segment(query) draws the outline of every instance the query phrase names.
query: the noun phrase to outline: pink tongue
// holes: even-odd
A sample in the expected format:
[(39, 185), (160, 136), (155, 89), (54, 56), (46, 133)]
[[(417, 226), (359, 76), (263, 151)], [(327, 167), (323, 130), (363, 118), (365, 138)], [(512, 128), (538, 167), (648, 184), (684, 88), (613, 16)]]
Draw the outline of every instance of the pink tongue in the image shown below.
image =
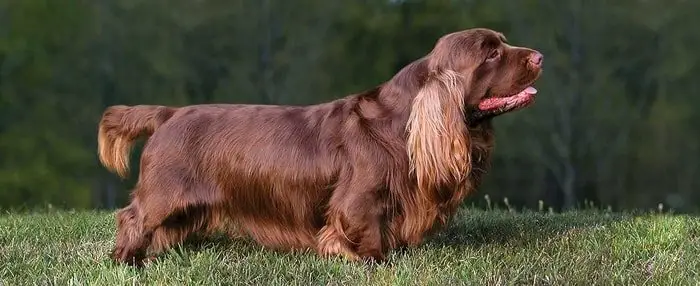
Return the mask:
[(508, 97), (504, 97), (490, 98), (483, 100), (479, 103), (479, 108), (482, 110), (488, 110), (501, 107), (509, 103), (517, 100), (523, 98), (523, 99), (537, 93), (537, 90), (533, 87), (528, 87), (517, 94)]
[(505, 102), (503, 98), (487, 98), (489, 99), (482, 100), (479, 104), (479, 109), (483, 110), (487, 110), (494, 109), (500, 106), (504, 105)]

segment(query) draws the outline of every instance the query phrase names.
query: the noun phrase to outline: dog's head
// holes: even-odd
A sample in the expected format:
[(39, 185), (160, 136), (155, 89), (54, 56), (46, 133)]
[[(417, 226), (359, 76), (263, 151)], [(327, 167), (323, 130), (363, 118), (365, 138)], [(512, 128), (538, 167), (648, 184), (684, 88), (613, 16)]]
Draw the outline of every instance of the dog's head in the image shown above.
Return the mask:
[(489, 29), (477, 28), (447, 34), (439, 39), (430, 53), (423, 60), (427, 65), (427, 72), (413, 101), (407, 126), (408, 134), (408, 151), (413, 171), (416, 175), (419, 187), (426, 197), (435, 196), (431, 190), (444, 189), (445, 186), (456, 186), (465, 181), (471, 170), (471, 147), (465, 114), (476, 110), (493, 114), (498, 114), (521, 108), (531, 103), (536, 92), (532, 85), (539, 77), (542, 71), (543, 55), (532, 49), (509, 45), (502, 34)]
[(438, 40), (434, 48), (428, 56), (429, 64), (429, 70), (436, 75), (453, 73), (459, 82), (455, 88), (461, 89), (453, 92), (455, 96), (461, 96), (467, 108), (472, 107), (485, 111), (504, 112), (523, 107), (531, 103), (537, 90), (532, 85), (539, 77), (542, 71), (543, 55), (539, 52), (529, 48), (513, 46), (507, 43), (506, 38), (500, 33), (489, 29), (477, 28), (457, 32), (445, 35)]

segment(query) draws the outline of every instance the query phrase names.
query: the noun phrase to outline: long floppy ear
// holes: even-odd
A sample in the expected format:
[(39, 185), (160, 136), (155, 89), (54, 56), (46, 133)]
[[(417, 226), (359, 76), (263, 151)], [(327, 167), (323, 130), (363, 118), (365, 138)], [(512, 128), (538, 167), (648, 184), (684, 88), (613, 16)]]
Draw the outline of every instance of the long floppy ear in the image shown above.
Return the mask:
[(408, 132), (407, 147), (411, 170), (416, 175), (419, 191), (423, 197), (434, 201), (444, 186), (452, 190), (460, 183), (467, 179), (471, 170), (470, 145), (470, 140), (465, 122), (464, 113), (465, 90), (464, 79), (457, 72), (448, 70), (431, 73), (413, 101), (411, 110), (406, 128)]

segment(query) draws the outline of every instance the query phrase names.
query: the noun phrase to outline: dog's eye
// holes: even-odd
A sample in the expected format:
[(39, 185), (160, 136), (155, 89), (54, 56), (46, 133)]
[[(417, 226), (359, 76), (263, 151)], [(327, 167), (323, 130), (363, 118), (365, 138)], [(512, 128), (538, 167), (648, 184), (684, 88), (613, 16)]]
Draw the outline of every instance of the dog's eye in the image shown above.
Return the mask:
[(487, 62), (492, 62), (499, 59), (501, 55), (501, 54), (500, 50), (496, 49), (495, 49), (491, 51), (486, 59)]

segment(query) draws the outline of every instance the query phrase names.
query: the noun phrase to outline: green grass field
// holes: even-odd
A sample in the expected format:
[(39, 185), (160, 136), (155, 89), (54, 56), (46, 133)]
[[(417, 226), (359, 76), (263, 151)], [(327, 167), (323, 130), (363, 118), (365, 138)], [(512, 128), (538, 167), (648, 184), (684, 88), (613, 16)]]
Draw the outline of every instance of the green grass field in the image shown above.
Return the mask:
[(484, 211), (465, 208), (455, 219), (450, 228), (417, 249), (393, 252), (386, 263), (377, 265), (346, 262), (340, 259), (324, 260), (307, 253), (287, 254), (268, 251), (248, 241), (217, 238), (187, 245), (162, 257), (142, 270), (112, 264), (106, 257), (113, 244), (114, 222), (112, 212), (68, 212), (46, 211), (31, 213), (3, 213), (0, 217), (0, 285), (199, 285), (417, 285), (700, 285), (700, 218), (683, 215), (611, 213), (590, 210), (557, 214), (534, 212)]

